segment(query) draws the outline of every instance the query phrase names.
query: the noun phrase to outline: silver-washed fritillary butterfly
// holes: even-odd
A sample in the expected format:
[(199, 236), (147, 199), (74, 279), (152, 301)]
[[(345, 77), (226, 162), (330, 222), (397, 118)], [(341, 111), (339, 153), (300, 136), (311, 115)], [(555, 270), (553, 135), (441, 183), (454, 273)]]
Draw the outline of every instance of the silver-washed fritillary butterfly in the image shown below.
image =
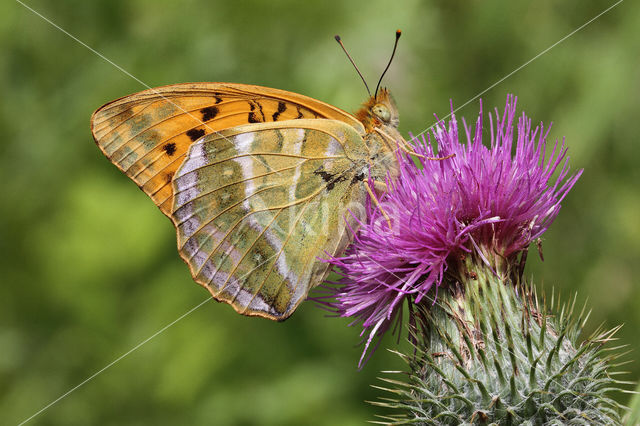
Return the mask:
[(179, 254), (188, 265), (195, 281), (208, 289), (216, 300), (228, 303), (239, 313), (281, 320), (288, 318), (312, 288), (321, 283), (329, 272), (329, 265), (319, 260), (328, 254), (339, 255), (351, 240), (349, 225), (364, 219), (361, 207), (370, 191), (367, 179), (383, 182), (389, 173), (393, 178), (397, 173), (396, 148), (408, 146), (397, 130), (398, 115), (396, 106), (386, 89), (377, 90), (356, 114), (352, 115), (326, 103), (292, 92), (251, 85), (224, 83), (185, 83), (147, 90), (111, 102), (98, 109), (92, 116), (91, 127), (95, 141), (106, 157), (135, 182), (173, 222), (176, 228)]

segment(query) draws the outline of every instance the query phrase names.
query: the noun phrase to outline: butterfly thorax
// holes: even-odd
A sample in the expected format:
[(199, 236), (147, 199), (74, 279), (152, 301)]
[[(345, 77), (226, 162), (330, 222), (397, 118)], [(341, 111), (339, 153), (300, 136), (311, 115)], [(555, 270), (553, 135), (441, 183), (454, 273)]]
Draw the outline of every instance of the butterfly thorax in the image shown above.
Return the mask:
[(370, 152), (369, 164), (371, 177), (375, 180), (384, 181), (388, 175), (393, 179), (398, 175), (398, 164), (396, 154), (396, 150), (403, 139), (398, 130), (399, 117), (397, 107), (388, 90), (383, 87), (376, 95), (371, 97), (355, 114), (365, 127), (366, 132), (365, 141)]

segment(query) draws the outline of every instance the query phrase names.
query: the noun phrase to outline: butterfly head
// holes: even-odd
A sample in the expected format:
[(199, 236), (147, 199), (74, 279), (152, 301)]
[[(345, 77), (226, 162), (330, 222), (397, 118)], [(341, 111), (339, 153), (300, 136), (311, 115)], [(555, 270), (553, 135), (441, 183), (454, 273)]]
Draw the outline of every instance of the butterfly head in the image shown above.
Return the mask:
[(370, 132), (375, 128), (390, 127), (397, 129), (399, 121), (399, 116), (397, 107), (395, 102), (386, 88), (381, 88), (376, 95), (371, 97), (367, 102), (363, 104), (362, 108), (356, 112), (356, 116), (364, 125), (367, 131)]
[(388, 63), (381, 75), (379, 79), (373, 97), (366, 81), (342, 42), (340, 36), (336, 35), (335, 38), (345, 53), (357, 72), (364, 84), (370, 97), (356, 113), (356, 117), (361, 121), (368, 133), (372, 133), (377, 128), (383, 130), (388, 130), (393, 133), (397, 133), (399, 120), (397, 107), (388, 90), (380, 87), (381, 82), (391, 63), (395, 54), (399, 39), (401, 35), (401, 30), (396, 30), (395, 41), (392, 53)]

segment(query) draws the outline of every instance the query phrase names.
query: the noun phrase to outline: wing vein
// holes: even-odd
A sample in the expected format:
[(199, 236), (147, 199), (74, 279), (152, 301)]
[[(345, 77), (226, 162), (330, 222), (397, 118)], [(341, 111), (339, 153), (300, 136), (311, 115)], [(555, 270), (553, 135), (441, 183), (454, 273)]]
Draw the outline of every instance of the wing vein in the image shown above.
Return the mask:
[[(289, 170), (297, 168), (299, 165), (305, 162), (301, 162), (296, 165), (276, 170), (273, 170), (263, 174), (259, 175), (252, 176), (241, 180), (229, 183), (216, 188), (208, 193), (206, 195), (212, 194), (216, 192), (221, 189), (234, 185), (250, 181), (251, 180), (268, 176), (272, 174), (279, 173)], [(195, 187), (199, 184), (196, 182), (191, 185), (186, 187), (181, 188), (181, 192)]]
[[(189, 109), (184, 109), (177, 106), (179, 112), (176, 114), (170, 115), (142, 129), (135, 134), (131, 136), (129, 140), (133, 139), (145, 132), (170, 120), (183, 116), (187, 116), (201, 122), (198, 126), (206, 124), (207, 122), (216, 121), (217, 117), (211, 120), (204, 121), (199, 119), (192, 114), (206, 108), (217, 105), (229, 104), (237, 102), (245, 102), (241, 99), (226, 101), (216, 104), (215, 102), (203, 104), (197, 108)], [(138, 112), (128, 118), (111, 129), (105, 135), (101, 136), (101, 140), (105, 138), (119, 126), (126, 123), (133, 118), (139, 115), (145, 111), (157, 101), (167, 101), (161, 97), (157, 99), (150, 99), (148, 103)], [(94, 128), (107, 121), (125, 112), (127, 111), (125, 110), (95, 125)], [(113, 141), (112, 139), (105, 147), (110, 146)], [(176, 98), (172, 96), (167, 100), (173, 100)], [(176, 106), (172, 101), (167, 104)], [(137, 106), (137, 103), (132, 106)]]
[[(260, 189), (251, 194), (243, 199), (224, 209), (218, 213), (213, 217), (209, 219), (198, 227), (188, 239), (190, 239), (194, 235), (202, 231), (205, 227), (209, 225), (223, 214), (232, 209), (243, 203), (261, 192), (271, 189), (281, 185), (272, 185)], [(179, 224), (185, 223), (185, 222), (193, 217), (198, 213), (194, 211), (191, 215), (180, 221)], [(199, 248), (203, 246), (207, 242), (209, 237), (203, 241)], [(277, 209), (279, 207), (275, 207), (269, 210)], [(183, 246), (180, 248), (184, 248), (184, 244)]]
[[(291, 236), (303, 214), (309, 205), (309, 199), (304, 205), (301, 211), (297, 217), (293, 225), (290, 229), (285, 240), (283, 242), (281, 247), (269, 269), (268, 273), (266, 275), (263, 279), (256, 292), (250, 301), (245, 308), (246, 309), (253, 301), (264, 285), (271, 274), (289, 240)], [(283, 279), (283, 284), (286, 280), (286, 275), (284, 281)], [(278, 289), (278, 293), (281, 286), (281, 284)], [(275, 294), (278, 295), (277, 291)]]
[[(256, 243), (268, 229), (270, 229), (271, 225), (276, 219), (283, 210), (284, 209), (280, 209), (277, 213), (275, 213), (272, 219), (269, 223), (260, 233), (253, 241), (249, 247), (239, 260), (234, 266), (229, 274), (227, 279), (219, 291), (222, 292), (226, 287), (228, 282), (231, 277), (236, 271), (240, 264), (255, 245)], [(233, 303), (238, 293), (242, 290), (239, 287), (238, 291), (230, 301), (229, 303)], [(245, 218), (241, 219), (244, 220)]]

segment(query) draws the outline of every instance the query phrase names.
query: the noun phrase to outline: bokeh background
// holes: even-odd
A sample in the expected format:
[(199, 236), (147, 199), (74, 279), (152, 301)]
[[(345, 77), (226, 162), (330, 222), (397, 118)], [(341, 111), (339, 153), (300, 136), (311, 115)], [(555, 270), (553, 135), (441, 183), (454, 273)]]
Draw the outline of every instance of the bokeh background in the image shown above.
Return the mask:
[[(144, 194), (102, 156), (90, 137), (89, 120), (92, 111), (110, 100), (144, 89), (143, 85), (18, 3), (10, 0), (0, 3), (0, 424), (16, 424), (22, 422), (207, 299), (207, 293), (193, 282), (176, 252), (173, 227)], [(354, 111), (365, 98), (365, 89), (332, 37), (340, 34), (371, 85), (377, 79), (389, 56), (396, 28), (404, 30), (399, 49), (385, 83), (395, 94), (401, 113), (401, 131), (419, 133), (433, 123), (433, 114), (446, 115), (450, 98), (459, 107), (615, 3), (586, 0), (516, 2), (491, 0), (481, 1), (250, 1), (66, 0), (62, 1), (24, 0), (28, 5), (149, 86), (192, 81), (225, 81), (258, 84), (302, 93)], [(385, 348), (397, 348), (396, 340), (388, 337), (363, 371), (357, 371), (358, 331), (307, 302), (284, 324), (242, 317), (225, 305), (209, 301), (32, 419), (29, 424), (74, 425), (101, 424), (350, 425), (372, 420), (380, 410), (364, 402), (385, 395), (372, 387), (380, 371), (403, 367)], [(635, 360), (640, 353), (640, 192), (638, 127), (640, 96), (640, 3), (627, 0), (482, 95), (485, 107), (503, 106), (507, 92), (519, 95), (519, 105), (537, 121), (553, 122), (552, 138), (567, 136), (572, 167), (586, 170), (544, 240), (545, 262), (529, 255), (528, 272), (545, 291), (587, 303), (594, 310), (586, 330), (625, 323), (618, 337), (633, 350), (625, 359)], [(458, 111), (458, 117), (476, 118), (477, 100)], [(629, 381), (640, 378), (640, 361), (627, 365)]]

